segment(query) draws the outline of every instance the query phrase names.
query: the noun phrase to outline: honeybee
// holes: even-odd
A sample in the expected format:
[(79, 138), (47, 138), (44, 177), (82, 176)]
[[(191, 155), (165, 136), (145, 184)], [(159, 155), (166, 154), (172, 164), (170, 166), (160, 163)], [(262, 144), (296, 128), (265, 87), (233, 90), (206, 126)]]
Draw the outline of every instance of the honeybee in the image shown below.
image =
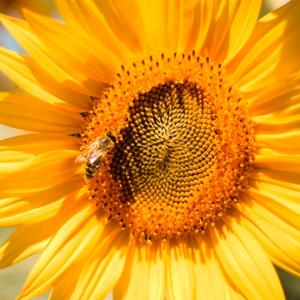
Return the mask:
[(103, 137), (98, 137), (92, 142), (88, 145), (87, 150), (76, 159), (77, 162), (84, 162), (86, 163), (85, 168), (85, 173), (86, 177), (90, 180), (91, 179), (97, 174), (103, 162), (103, 160), (108, 151), (111, 150), (115, 143), (117, 139), (113, 136), (111, 132), (107, 132)]

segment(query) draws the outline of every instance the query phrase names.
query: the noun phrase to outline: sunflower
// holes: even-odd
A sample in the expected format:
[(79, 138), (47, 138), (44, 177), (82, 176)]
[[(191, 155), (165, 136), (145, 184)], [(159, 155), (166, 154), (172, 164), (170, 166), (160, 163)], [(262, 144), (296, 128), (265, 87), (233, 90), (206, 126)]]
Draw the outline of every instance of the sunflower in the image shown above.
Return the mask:
[(15, 231), (0, 248), (1, 268), (12, 265), (36, 253), (41, 253), (17, 299), (30, 299), (51, 289), (50, 299), (103, 299), (111, 290), (116, 299), (285, 299), (273, 263), (296, 275), (300, 275), (300, 222), (299, 211), (300, 133), (299, 128), (300, 50), (299, 1), (293, 1), (258, 20), (261, 4), (260, 0), (200, 0), (136, 1), (56, 0), (63, 22), (25, 10), (25, 20), (1, 15), (2, 23), (26, 51), (26, 55), (0, 48), (0, 69), (21, 89), (17, 92), (0, 94), (0, 117), (3, 124), (29, 131), (23, 135), (0, 141), (1, 179), (0, 226), (17, 226)]

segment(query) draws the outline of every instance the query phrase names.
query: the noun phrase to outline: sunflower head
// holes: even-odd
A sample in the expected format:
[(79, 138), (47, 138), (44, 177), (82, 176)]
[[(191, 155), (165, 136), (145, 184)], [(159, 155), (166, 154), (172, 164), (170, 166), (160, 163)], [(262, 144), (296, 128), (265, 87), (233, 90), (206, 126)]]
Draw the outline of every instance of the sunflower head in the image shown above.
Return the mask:
[(300, 275), (299, 165), (300, 161), (299, 101), (300, 79), (299, 70), (300, 2), (296, 0), (258, 20), (261, 0), (195, 0), (137, 1), (56, 0), (63, 22), (24, 10), (24, 20), (1, 15), (2, 22), (25, 50), (25, 55), (0, 47), (0, 69), (19, 86), (19, 90), (0, 94), (0, 117), (3, 124), (30, 131), (23, 135), (0, 141), (0, 226), (17, 226), (16, 232), (0, 247), (0, 267), (5, 267), (36, 253), (43, 253), (31, 272), (18, 299), (30, 299), (52, 288), (51, 299), (102, 299), (113, 289), (115, 299), (187, 300), (198, 299), (285, 299), (272, 262), (295, 274)]
[[(254, 129), (248, 116), (245, 102), (239, 93), (232, 86), (221, 65), (214, 62), (208, 57), (198, 56), (194, 51), (188, 54), (180, 53), (153, 55), (121, 67), (111, 85), (105, 89), (100, 97), (93, 99), (93, 109), (85, 116), (86, 122), (82, 132), (82, 151), (93, 151), (101, 156), (101, 161), (95, 161), (94, 166), (102, 165), (88, 182), (91, 198), (106, 212), (109, 218), (115, 220), (124, 228), (129, 228), (132, 236), (140, 240), (171, 239), (206, 231), (207, 227), (214, 224), (238, 200), (249, 184), (254, 157)], [(116, 139), (107, 156), (105, 147), (99, 150), (94, 144), (109, 131)], [(87, 172), (93, 167), (88, 164)]]

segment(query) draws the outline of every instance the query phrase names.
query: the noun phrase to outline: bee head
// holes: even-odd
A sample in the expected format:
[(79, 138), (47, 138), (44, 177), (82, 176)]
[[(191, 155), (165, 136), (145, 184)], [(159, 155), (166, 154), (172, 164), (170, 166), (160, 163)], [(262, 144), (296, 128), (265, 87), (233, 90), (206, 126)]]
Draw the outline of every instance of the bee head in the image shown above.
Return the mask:
[(106, 133), (109, 138), (115, 143), (117, 140), (115, 136), (109, 131)]

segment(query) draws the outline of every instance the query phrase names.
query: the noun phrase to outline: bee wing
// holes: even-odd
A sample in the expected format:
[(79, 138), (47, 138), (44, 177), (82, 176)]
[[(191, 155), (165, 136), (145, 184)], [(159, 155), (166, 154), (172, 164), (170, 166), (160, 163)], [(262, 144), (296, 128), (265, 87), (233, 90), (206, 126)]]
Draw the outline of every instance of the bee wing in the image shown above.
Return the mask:
[(100, 138), (98, 138), (92, 142), (89, 146), (88, 148), (88, 152), (91, 153), (98, 150), (100, 145)]
[(91, 143), (88, 147), (88, 149), (76, 157), (75, 162), (80, 163), (86, 162), (86, 161), (90, 159), (90, 157), (93, 153), (98, 151), (99, 147), (99, 139), (97, 139)]
[(81, 163), (85, 162), (87, 158), (85, 153), (82, 153), (76, 157), (75, 162), (77, 163)]
[(89, 163), (93, 163), (98, 159), (104, 156), (105, 154), (113, 143), (109, 137), (105, 136), (103, 137), (99, 137), (94, 140), (88, 147), (87, 151), (86, 151), (78, 156), (77, 157), (75, 161), (79, 163), (87, 162), (88, 161)]
[(105, 154), (105, 152), (99, 149), (99, 150), (91, 152), (88, 158), (89, 163), (93, 164), (91, 163), (93, 163), (100, 158)]

